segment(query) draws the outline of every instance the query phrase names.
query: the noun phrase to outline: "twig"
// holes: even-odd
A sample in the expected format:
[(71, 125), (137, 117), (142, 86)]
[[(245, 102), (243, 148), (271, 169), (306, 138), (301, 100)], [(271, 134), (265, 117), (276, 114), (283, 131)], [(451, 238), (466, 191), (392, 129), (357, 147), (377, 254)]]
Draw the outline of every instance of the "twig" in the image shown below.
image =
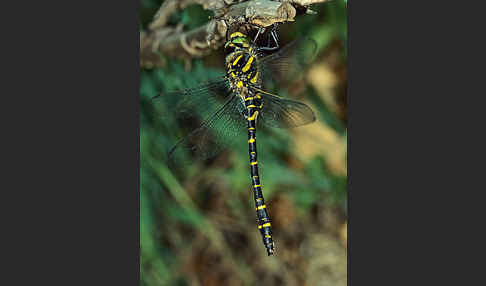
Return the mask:
[(197, 4), (202, 5), (204, 9), (209, 10), (213, 10), (220, 9), (226, 6), (225, 1), (221, 0), (165, 0), (155, 15), (153, 20), (148, 27), (152, 30), (162, 27), (166, 25), (171, 14), (179, 10), (183, 9), (189, 5), (193, 4)]
[[(294, 20), (297, 14), (307, 13), (311, 14), (313, 12), (308, 5), (327, 2), (331, 0), (248, 0), (166, 0), (161, 6), (149, 26), (149, 30), (140, 34), (140, 63), (142, 67), (164, 66), (165, 62), (161, 54), (171, 57), (189, 59), (193, 57), (203, 57), (224, 44), (228, 30), (236, 26), (244, 24), (250, 24), (261, 27), (268, 27), (275, 23), (281, 23)], [(182, 26), (168, 26), (169, 17), (174, 13), (186, 7), (191, 4), (197, 4), (202, 5), (204, 9), (214, 11), (214, 17), (206, 24), (191, 31), (183, 32)]]

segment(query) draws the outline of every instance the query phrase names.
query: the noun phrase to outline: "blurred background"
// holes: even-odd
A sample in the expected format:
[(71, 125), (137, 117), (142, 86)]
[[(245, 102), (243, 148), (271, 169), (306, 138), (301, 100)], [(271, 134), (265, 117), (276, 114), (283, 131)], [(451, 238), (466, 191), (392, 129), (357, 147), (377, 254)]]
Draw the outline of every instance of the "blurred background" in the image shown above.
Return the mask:
[[(295, 22), (281, 25), (279, 33), (281, 47), (301, 35), (308, 35), (318, 43), (318, 54), (307, 69), (302, 71), (302, 78), (287, 87), (275, 87), (271, 92), (307, 103), (316, 112), (316, 123), (293, 129), (260, 129), (258, 135), (259, 161), (263, 192), (272, 222), (276, 252), (274, 256), (268, 257), (258, 231), (249, 171), (247, 142), (234, 146), (209, 162), (196, 161), (176, 167), (167, 165), (167, 151), (190, 130), (173, 118), (163, 104), (154, 104), (150, 99), (161, 92), (192, 87), (224, 72), (224, 55), (222, 49), (200, 59), (194, 59), (188, 64), (178, 59), (166, 58), (167, 63), (163, 68), (140, 69), (140, 197), (140, 285), (347, 285), (346, 243), (347, 226), (346, 161), (346, 40), (346, 1), (336, 0), (311, 7), (318, 14), (298, 16)], [(191, 5), (171, 18), (171, 24), (184, 23), (184, 30), (198, 27), (207, 22), (212, 13), (197, 5)], [(163, 1), (159, 0), (142, 0), (140, 10), (140, 31), (145, 30)]]

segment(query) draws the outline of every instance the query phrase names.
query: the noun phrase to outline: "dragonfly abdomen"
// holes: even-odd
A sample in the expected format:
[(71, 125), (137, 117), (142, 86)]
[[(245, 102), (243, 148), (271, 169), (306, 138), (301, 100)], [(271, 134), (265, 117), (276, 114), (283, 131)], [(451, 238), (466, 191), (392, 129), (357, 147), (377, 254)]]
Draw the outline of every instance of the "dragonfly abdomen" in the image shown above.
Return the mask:
[(267, 250), (267, 253), (270, 257), (274, 252), (274, 244), (272, 236), (272, 231), (270, 218), (267, 211), (263, 196), (261, 184), (258, 169), (257, 149), (256, 142), (256, 124), (257, 118), (262, 106), (261, 97), (258, 93), (254, 95), (251, 92), (245, 99), (245, 105), (247, 110), (248, 132), (249, 153), (250, 163), (250, 171), (253, 191), (254, 193), (255, 206), (257, 214), (257, 218), (258, 228), (261, 234), (263, 242)]

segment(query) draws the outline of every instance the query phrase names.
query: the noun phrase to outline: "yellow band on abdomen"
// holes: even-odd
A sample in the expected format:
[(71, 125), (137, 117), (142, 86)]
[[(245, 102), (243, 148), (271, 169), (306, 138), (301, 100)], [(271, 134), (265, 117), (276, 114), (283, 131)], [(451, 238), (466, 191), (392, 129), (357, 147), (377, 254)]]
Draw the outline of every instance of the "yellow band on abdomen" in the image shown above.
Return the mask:
[(248, 117), (248, 121), (256, 120), (255, 119), (258, 114), (258, 111), (255, 111), (251, 117)]
[(258, 210), (266, 208), (266, 205), (261, 205), (263, 206), (259, 206), (255, 209)]

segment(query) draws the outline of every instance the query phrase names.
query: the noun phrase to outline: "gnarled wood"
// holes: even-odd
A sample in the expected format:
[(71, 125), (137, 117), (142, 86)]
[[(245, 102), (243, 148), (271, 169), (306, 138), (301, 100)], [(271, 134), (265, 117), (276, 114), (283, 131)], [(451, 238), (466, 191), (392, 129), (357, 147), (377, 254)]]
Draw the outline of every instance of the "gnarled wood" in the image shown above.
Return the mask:
[[(312, 4), (327, 2), (331, 0), (286, 0), (279, 1), (263, 0), (166, 0), (161, 6), (149, 26), (149, 30), (140, 33), (140, 66), (148, 68), (165, 65), (165, 62), (161, 54), (171, 57), (189, 59), (193, 57), (201, 57), (209, 54), (212, 50), (220, 48), (225, 43), (227, 30), (235, 25), (240, 25), (246, 23), (261, 27), (268, 27), (276, 23), (282, 23), (294, 20), (299, 11), (307, 9)], [(214, 12), (214, 17), (206, 24), (191, 31), (184, 31), (182, 26), (167, 26), (170, 15), (192, 4), (200, 4), (203, 8)]]

